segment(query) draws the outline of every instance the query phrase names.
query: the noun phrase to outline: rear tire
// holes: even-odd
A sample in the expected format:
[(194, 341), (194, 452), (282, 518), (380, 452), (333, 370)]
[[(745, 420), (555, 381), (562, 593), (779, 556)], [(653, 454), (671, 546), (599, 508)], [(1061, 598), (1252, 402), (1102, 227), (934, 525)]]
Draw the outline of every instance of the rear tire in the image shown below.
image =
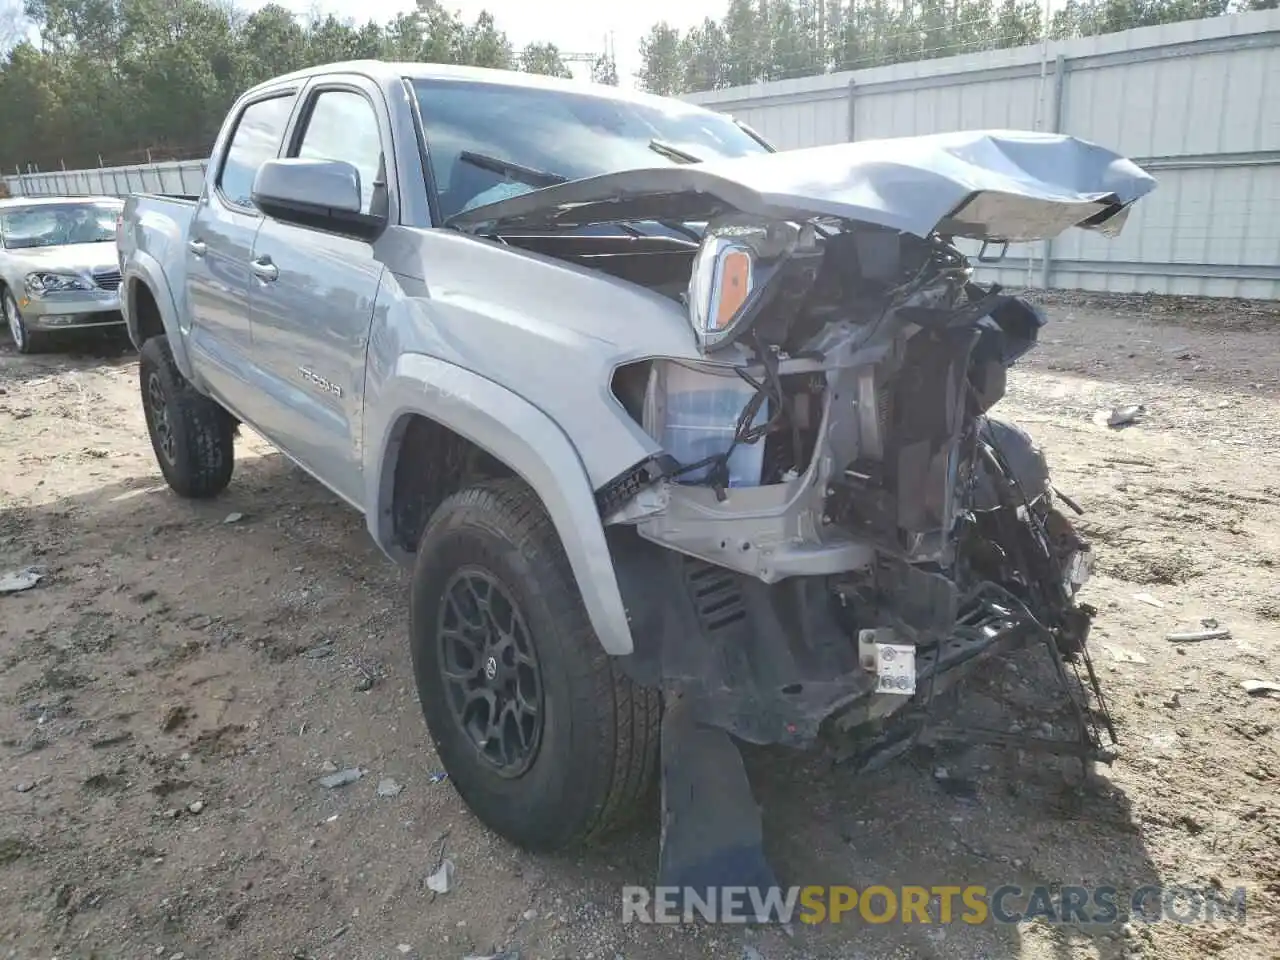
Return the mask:
[(535, 494), (519, 480), (503, 479), (468, 488), (447, 499), (435, 512), (421, 538), (412, 583), (411, 614), (412, 657), (420, 703), (441, 762), (464, 801), (484, 824), (520, 847), (536, 851), (553, 851), (594, 839), (625, 821), (651, 792), (658, 752), (661, 706), (659, 692), (637, 686), (622, 675), (593, 632), (557, 533)]
[(214, 401), (196, 391), (177, 368), (165, 335), (147, 339), (140, 352), (140, 385), (146, 422), (156, 460), (167, 483), (179, 496), (192, 499), (211, 498), (222, 492), (231, 480), (234, 464), (234, 419)]

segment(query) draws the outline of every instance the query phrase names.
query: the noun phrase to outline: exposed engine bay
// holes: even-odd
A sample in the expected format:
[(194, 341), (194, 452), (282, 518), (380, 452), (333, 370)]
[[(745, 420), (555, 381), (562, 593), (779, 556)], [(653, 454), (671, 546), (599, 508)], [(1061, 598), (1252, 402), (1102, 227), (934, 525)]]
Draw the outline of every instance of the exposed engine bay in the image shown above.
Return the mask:
[[(604, 235), (531, 233), (502, 240), (637, 283), (686, 304), (697, 321), (700, 283), (719, 287), (704, 309), (705, 363), (655, 359), (624, 365), (614, 374), (613, 394), (665, 451), (599, 495), (638, 648), (628, 664), (636, 679), (686, 693), (697, 720), (753, 742), (810, 743), (826, 728), (856, 732), (864, 760), (923, 735), (933, 698), (977, 661), (1037, 639), (1050, 648), (1079, 723), (1078, 735), (1051, 750), (1105, 758), (1099, 725), (1110, 729), (1085, 646), (1091, 611), (1073, 599), (1089, 572), (1090, 551), (1060, 507), (1071, 503), (1053, 490), (1043, 458), (1025, 433), (987, 415), (1004, 394), (1006, 370), (1034, 345), (1044, 318), (1028, 302), (974, 282), (967, 259), (947, 237), (922, 238), (862, 223), (778, 224), (731, 214), (708, 224), (703, 235), (670, 228), (663, 237), (630, 227)], [(1067, 664), (1086, 672), (1072, 679)]]

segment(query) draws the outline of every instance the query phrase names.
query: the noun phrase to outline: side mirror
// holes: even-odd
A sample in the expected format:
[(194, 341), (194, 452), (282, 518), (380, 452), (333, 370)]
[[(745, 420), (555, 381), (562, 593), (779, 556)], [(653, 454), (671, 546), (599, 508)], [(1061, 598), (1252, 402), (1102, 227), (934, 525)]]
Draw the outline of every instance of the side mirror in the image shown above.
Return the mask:
[(355, 166), (345, 161), (289, 158), (269, 160), (259, 166), (252, 189), (252, 200), (266, 216), (286, 222), (368, 238), (376, 234), (386, 224), (383, 217), (361, 213), (362, 201), (360, 174)]

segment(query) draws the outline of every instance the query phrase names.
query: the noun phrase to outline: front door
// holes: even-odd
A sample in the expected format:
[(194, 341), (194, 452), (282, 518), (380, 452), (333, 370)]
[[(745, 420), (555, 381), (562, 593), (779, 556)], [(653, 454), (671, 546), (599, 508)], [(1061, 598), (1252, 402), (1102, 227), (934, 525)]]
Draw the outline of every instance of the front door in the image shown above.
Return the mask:
[[(252, 421), (268, 438), (330, 484), (341, 495), (356, 503), (363, 502), (362, 459), (362, 419), (366, 346), (383, 269), (368, 241), (267, 218), (256, 236), (249, 268), (252, 278), (250, 298), (255, 359), (269, 376)], [(387, 212), (387, 193), (382, 172), (383, 138), (379, 125), (380, 94), (375, 86), (353, 79), (348, 82), (325, 84), (310, 90), (291, 139), (290, 156), (347, 161), (360, 172), (364, 212)]]
[(253, 387), (252, 340), (249, 307), (251, 275), (249, 269), (254, 240), (263, 219), (250, 199), (254, 177), (261, 163), (278, 155), (287, 124), (297, 98), (293, 89), (270, 93), (247, 104), (238, 117), (219, 170), (200, 196), (186, 241), (188, 307), (193, 325), (188, 344), (197, 372), (215, 394), (238, 413), (237, 404)]

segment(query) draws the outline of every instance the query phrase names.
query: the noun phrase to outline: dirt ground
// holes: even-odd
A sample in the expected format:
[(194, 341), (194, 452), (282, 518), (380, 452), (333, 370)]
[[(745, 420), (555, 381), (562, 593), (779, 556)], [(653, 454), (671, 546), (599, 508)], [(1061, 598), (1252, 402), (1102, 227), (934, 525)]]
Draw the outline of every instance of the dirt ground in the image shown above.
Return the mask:
[[(845, 924), (792, 930), (622, 925), (620, 885), (652, 883), (657, 847), (656, 815), (605, 847), (572, 858), (537, 857), (518, 851), (480, 827), (439, 772), (412, 686), (406, 637), (406, 579), (371, 546), (359, 517), (252, 435), (239, 441), (236, 479), (215, 503), (183, 503), (164, 487), (144, 433), (133, 353), (110, 343), (84, 343), (38, 358), (0, 352), (0, 572), (41, 564), (47, 575), (33, 590), (0, 597), (0, 958), (461, 958), (469, 956), (610, 960), (844, 958), (1259, 958), (1280, 956), (1280, 698), (1246, 693), (1242, 680), (1280, 680), (1280, 314), (1262, 305), (1054, 296), (1042, 345), (1013, 375), (1003, 410), (1044, 442), (1061, 488), (1079, 501), (1100, 559), (1086, 596), (1100, 611), (1092, 648), (1118, 724), (1121, 758), (1086, 782), (1072, 763), (990, 748), (910, 759), (861, 777), (817, 754), (751, 750), (747, 762), (766, 817), (767, 847), (784, 883), (1100, 885), (1183, 884), (1247, 889), (1245, 922), (1110, 926)], [(1020, 658), (983, 679), (980, 695), (1024, 710), (1034, 697), (1033, 668)], [(1204, 617), (1230, 628), (1231, 638), (1175, 645), (1165, 634), (1198, 627)], [(457, 864), (454, 889), (435, 895), (424, 880), (443, 855)], [(1138, 424), (1111, 430), (1098, 414), (1129, 403), (1146, 407)], [(316, 782), (328, 770), (358, 766), (368, 772), (358, 782), (330, 791)], [(378, 795), (386, 777), (404, 787), (396, 796)]]

